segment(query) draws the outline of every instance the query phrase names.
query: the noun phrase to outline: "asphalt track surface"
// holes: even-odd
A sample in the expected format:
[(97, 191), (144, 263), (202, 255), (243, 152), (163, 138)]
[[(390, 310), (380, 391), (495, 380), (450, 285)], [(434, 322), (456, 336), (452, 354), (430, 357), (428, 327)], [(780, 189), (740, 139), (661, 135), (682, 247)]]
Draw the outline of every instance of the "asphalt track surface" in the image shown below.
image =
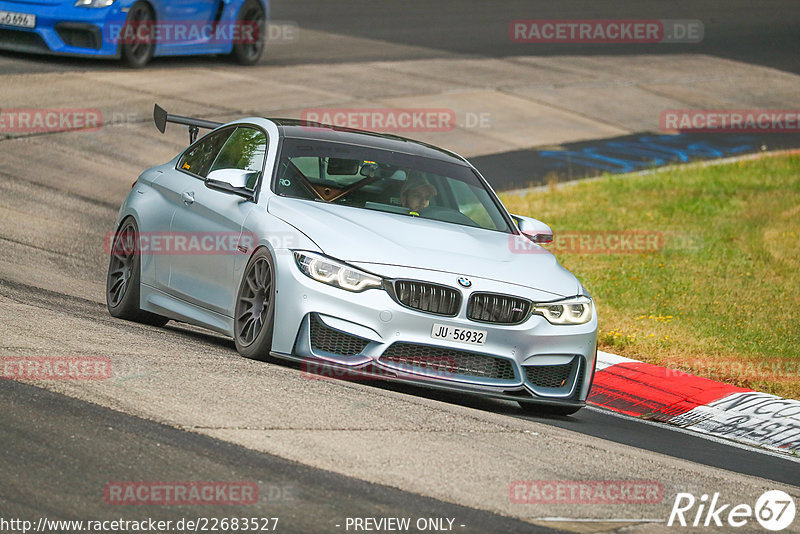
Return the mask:
[(638, 421), (631, 417), (610, 412), (602, 408), (588, 407), (573, 417), (537, 416), (521, 415), (480, 398), (465, 399), (453, 393), (430, 392), (422, 388), (414, 388), (413, 393), (446, 402), (492, 411), (498, 411), (516, 417), (574, 431), (600, 439), (633, 446), (646, 450), (706, 465), (764, 478), (791, 485), (800, 485), (796, 471), (800, 465), (793, 466), (780, 454), (766, 454), (750, 447), (736, 445), (724, 440), (703, 438), (691, 432), (682, 432), (660, 423)]
[[(230, 515), (217, 510), (147, 508), (133, 512), (104, 504), (101, 489), (110, 480), (254, 479), (292, 490), (290, 499), (260, 502), (258, 512), (279, 514), (287, 531), (337, 531), (331, 518), (353, 516), (453, 516), (476, 532), (534, 531), (543, 515), (601, 519), (666, 517), (667, 501), (661, 508), (601, 510), (578, 508), (533, 512), (467, 498), (457, 491), (438, 491), (431, 479), (466, 486), (508, 455), (503, 443), (528, 433), (544, 439), (524, 443), (532, 451), (518, 477), (574, 480), (612, 477), (651, 478), (665, 481), (665, 502), (686, 488), (724, 489), (746, 500), (777, 484), (800, 488), (797, 461), (680, 432), (668, 427), (587, 409), (570, 418), (525, 417), (512, 404), (437, 393), (409, 386), (308, 381), (293, 367), (259, 364), (239, 359), (229, 340), (172, 323), (163, 331), (112, 320), (103, 307), (105, 256), (96, 244), (111, 227), (126, 186), (116, 183), (95, 192), (92, 177), (65, 158), (63, 182), (31, 173), (0, 171), (0, 353), (16, 355), (113, 354), (125, 380), (109, 385), (51, 384), (39, 387), (0, 381), (0, 446), (3, 452), (0, 516), (32, 517), (49, 514), (61, 518)], [(273, 19), (296, 21), (316, 32), (267, 62), (288, 65), (431, 57), (531, 55), (665, 53), (665, 46), (621, 45), (613, 48), (584, 45), (528, 47), (503, 40), (510, 19), (643, 18), (704, 20), (707, 38), (693, 51), (800, 73), (797, 30), (800, 11), (793, 2), (669, 3), (641, 1), (627, 11), (590, 2), (530, 3), (456, 2), (347, 2), (327, 10), (317, 2), (273, 2)], [(0, 53), (1, 74), (116, 70), (114, 63)], [(419, 448), (442, 445), (434, 439), (452, 433), (448, 446), (474, 447), (481, 459), (466, 465), (462, 449), (443, 449), (450, 458), (426, 467), (392, 464), (399, 450), (430, 459)], [(159, 59), (152, 70), (220, 64), (222, 58)], [(349, 448), (339, 434), (346, 434), (352, 449), (369, 445), (373, 453), (341, 467), (332, 456)], [(265, 389), (294, 405), (272, 406), (260, 396)], [(330, 40), (330, 33), (382, 42), (366, 48), (359, 39)], [(523, 523), (478, 508), (527, 519)], [(676, 53), (686, 53), (685, 45), (671, 45)], [(327, 399), (324, 411), (312, 398)], [(642, 532), (656, 528), (643, 521)]]
[(545, 185), (554, 180), (560, 182), (571, 181), (603, 175), (644, 171), (667, 165), (752, 154), (768, 150), (769, 151), (800, 148), (800, 134), (791, 133), (749, 134), (733, 133), (682, 133), (678, 135), (661, 135), (648, 133), (564, 144), (558, 150), (542, 149), (519, 150), (469, 158), (484, 177), (490, 177), (492, 187), (499, 191), (505, 191)]
[[(754, 3), (742, 0), (700, 2), (687, 0), (666, 3), (656, 0), (599, 3), (585, 0), (566, 0), (555, 3), (518, 0), (495, 2), (472, 0), (430, 2), (426, 0), (395, 2), (388, 0), (355, 0), (332, 5), (313, 0), (277, 0), (272, 2), (272, 20), (295, 22), (302, 28), (326, 32), (317, 36), (304, 36), (299, 42), (264, 60), (276, 64), (296, 64), (343, 61), (363, 61), (457, 56), (496, 57), (524, 55), (539, 56), (608, 54), (691, 53), (706, 54), (800, 73), (800, 58), (796, 52), (800, 42), (797, 31), (800, 20), (800, 10), (792, 1), (776, 0)], [(586, 43), (556, 44), (519, 44), (508, 39), (508, 24), (517, 19), (695, 19), (704, 22), (704, 38), (700, 44), (619, 44), (611, 46)], [(114, 68), (110, 63), (69, 59), (33, 59), (22, 54), (1, 53), (0, 68), (6, 72), (32, 72)], [(209, 64), (209, 60), (203, 58), (161, 59), (154, 68), (191, 64)], [(365, 46), (357, 41), (330, 41), (328, 33), (383, 42), (385, 46)]]
[[(454, 530), (465, 533), (498, 531), (511, 533), (556, 531), (506, 517), (455, 505), (316, 469), (210, 438), (134, 417), (24, 384), (9, 382), (0, 387), (0, 449), (7, 460), (0, 464), (0, 474), (4, 483), (0, 491), (0, 508), (3, 518), (41, 516), (53, 519), (141, 520), (146, 518), (177, 521), (181, 519), (247, 517), (278, 518), (277, 531), (304, 533), (342, 532), (347, 517), (406, 517), (413, 510), (414, 518), (455, 518)], [(254, 505), (190, 505), (166, 507), (153, 505), (131, 506), (109, 503), (104, 496), (104, 487), (111, 481), (133, 480), (259, 480), (259, 502)]]

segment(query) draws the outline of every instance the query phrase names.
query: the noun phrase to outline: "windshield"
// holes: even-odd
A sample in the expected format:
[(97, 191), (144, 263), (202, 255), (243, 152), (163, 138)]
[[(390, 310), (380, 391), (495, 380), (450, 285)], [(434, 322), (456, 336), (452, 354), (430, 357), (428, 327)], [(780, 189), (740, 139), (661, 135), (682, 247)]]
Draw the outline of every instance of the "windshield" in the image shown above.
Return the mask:
[(467, 226), (506, 232), (510, 231), (505, 216), (474, 171), (467, 167), (437, 160), (379, 149), (321, 141), (288, 138), (284, 140), (274, 185), (275, 192), (280, 195), (378, 211), (411, 217), (418, 217)]

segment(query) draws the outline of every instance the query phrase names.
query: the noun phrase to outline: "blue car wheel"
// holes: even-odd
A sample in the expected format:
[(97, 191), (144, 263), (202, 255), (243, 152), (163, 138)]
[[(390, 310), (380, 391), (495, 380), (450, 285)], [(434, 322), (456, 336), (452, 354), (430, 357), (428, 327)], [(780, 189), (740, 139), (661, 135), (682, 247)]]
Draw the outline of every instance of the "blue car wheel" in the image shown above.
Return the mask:
[(264, 43), (266, 27), (266, 15), (263, 6), (256, 0), (246, 0), (239, 12), (237, 19), (237, 23), (239, 39), (234, 43), (232, 55), (239, 64), (246, 65), (252, 65), (258, 62), (264, 51)]
[[(149, 30), (155, 22), (155, 16), (150, 6), (144, 2), (137, 2), (130, 8), (122, 34), (122, 38), (120, 46), (120, 55), (125, 64), (133, 68), (143, 68), (153, 56), (155, 48), (155, 43)], [(140, 31), (144, 27), (144, 32)]]

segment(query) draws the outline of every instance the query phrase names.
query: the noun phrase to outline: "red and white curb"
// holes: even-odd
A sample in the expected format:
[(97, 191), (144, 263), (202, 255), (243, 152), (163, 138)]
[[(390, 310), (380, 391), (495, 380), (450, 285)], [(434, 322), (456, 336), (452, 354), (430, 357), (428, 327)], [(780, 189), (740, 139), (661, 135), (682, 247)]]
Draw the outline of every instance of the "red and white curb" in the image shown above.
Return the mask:
[(800, 454), (800, 401), (789, 399), (726, 384), (600, 351), (597, 360), (597, 367), (588, 403), (623, 414), (666, 423), (701, 433), (787, 453)]

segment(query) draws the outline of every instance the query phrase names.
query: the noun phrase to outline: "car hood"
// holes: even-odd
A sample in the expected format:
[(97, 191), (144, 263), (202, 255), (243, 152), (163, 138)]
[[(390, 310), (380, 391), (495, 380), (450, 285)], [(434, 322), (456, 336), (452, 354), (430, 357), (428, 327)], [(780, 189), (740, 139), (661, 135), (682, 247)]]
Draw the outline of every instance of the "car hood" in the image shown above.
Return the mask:
[(303, 232), (318, 245), (324, 254), (350, 263), (400, 266), (439, 271), (515, 284), (561, 296), (572, 296), (579, 293), (580, 284), (572, 274), (561, 266), (550, 252), (536, 245), (525, 246), (522, 251), (516, 250), (515, 243), (521, 236), (419, 218), (311, 201), (273, 196), (268, 203), (268, 212)]

